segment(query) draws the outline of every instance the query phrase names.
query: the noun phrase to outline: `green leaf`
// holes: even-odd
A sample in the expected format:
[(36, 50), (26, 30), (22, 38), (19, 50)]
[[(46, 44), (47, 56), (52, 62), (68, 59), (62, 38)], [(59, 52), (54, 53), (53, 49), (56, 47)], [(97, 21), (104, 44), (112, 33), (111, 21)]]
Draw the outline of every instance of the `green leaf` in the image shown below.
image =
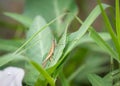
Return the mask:
[[(25, 82), (27, 82), (29, 84), (30, 83), (30, 85), (34, 85), (35, 81), (37, 80), (37, 77), (39, 76), (39, 73), (32, 67), (29, 64), (25, 64), (25, 69), (30, 72), (27, 72), (27, 74), (26, 74)], [(39, 33), (48, 27), (49, 25), (56, 21), (56, 19), (60, 18), (61, 16), (58, 17), (54, 19), (48, 23), (44, 25), (41, 28), (39, 28), (40, 29), (33, 34), (25, 43), (14, 52), (14, 54), (21, 53), (21, 51), (25, 46), (28, 45), (35, 37), (38, 36)], [(41, 58), (34, 58), (34, 56), (32, 57), (33, 60), (37, 61), (40, 65), (42, 62), (39, 61), (42, 60)], [(26, 47), (26, 49), (29, 49), (34, 46), (33, 46), (35, 43), (33, 43), (33, 45)], [(34, 53), (37, 53), (38, 56), (39, 51)], [(42, 24), (44, 23), (44, 19)], [(37, 42), (40, 42), (38, 41), (39, 39), (38, 39)], [(38, 20), (39, 20), (39, 17), (38, 17)], [(33, 41), (33, 42), (36, 42), (36, 41)], [(48, 52), (48, 51), (45, 51)], [(46, 40), (44, 39), (44, 40)], [(63, 15), (62, 15), (63, 16)], [(37, 19), (36, 19), (37, 20)], [(38, 24), (38, 23), (37, 23)], [(39, 26), (39, 25), (38, 25)], [(46, 35), (47, 35), (47, 34)], [(44, 38), (44, 37), (43, 37)], [(46, 45), (45, 45), (46, 46)], [(43, 47), (44, 47), (44, 46)], [(29, 47), (30, 47), (30, 48)], [(39, 47), (38, 47), (39, 48)], [(33, 50), (34, 51), (34, 50)], [(38, 59), (38, 60), (37, 60)]]
[(0, 50), (3, 51), (13, 51), (17, 50), (17, 47), (18, 49), (20, 45), (22, 45), (23, 40), (10, 40), (0, 39)]
[(110, 34), (113, 42), (116, 48), (119, 58), (120, 60), (120, 44), (118, 42), (119, 39), (117, 40), (116, 34), (113, 30), (112, 26), (108, 17), (105, 11), (104, 10), (103, 6), (101, 4), (100, 0), (98, 0), (98, 3), (100, 7), (104, 21), (104, 22), (106, 26), (106, 28)]
[(115, 5), (116, 9), (116, 29), (118, 40), (120, 46), (120, 39), (119, 41), (120, 37), (120, 23), (119, 25), (120, 21), (120, 1), (119, 0), (115, 0), (116, 6)]
[(4, 14), (7, 16), (8, 16), (18, 21), (27, 27), (30, 27), (31, 23), (32, 23), (32, 19), (31, 19), (26, 16), (14, 13), (5, 12)]
[[(82, 25), (79, 29), (79, 30), (73, 33), (68, 36), (68, 45), (66, 51), (66, 53), (70, 52), (76, 45), (76, 44), (78, 41), (78, 39), (79, 41), (86, 32), (90, 26), (95, 20), (99, 15), (101, 12), (99, 6), (96, 6), (93, 10), (89, 15)], [(108, 5), (103, 4), (104, 8), (104, 9), (108, 7)]]
[(19, 59), (20, 58), (24, 59), (24, 56), (19, 55), (15, 54), (7, 54), (0, 57), (0, 67), (8, 63), (9, 62), (13, 61), (15, 59)]
[(46, 80), (41, 80), (40, 76), (37, 81), (36, 81), (34, 86), (47, 86), (48, 82), (47, 84)]
[(62, 83), (60, 84), (63, 86), (70, 86), (62, 70), (59, 75), (60, 79)]
[(56, 46), (53, 57), (53, 61), (52, 61), (50, 66), (48, 67), (50, 67), (56, 64), (61, 57), (63, 53), (63, 51), (66, 45), (66, 39), (67, 33), (68, 25), (67, 25), (63, 34), (58, 43), (57, 45), (56, 43)]
[(64, 15), (61, 15), (56, 18), (52, 20), (48, 23), (46, 24), (37, 31), (35, 31), (37, 32), (33, 34), (25, 43), (14, 52), (14, 54), (18, 53), (29, 43), (42, 31), (43, 30), (53, 23), (58, 19)]
[[(86, 82), (87, 76), (88, 74), (92, 73), (96, 73), (101, 74), (102, 72), (103, 74), (103, 69), (105, 73), (106, 72), (110, 71), (109, 70), (108, 66), (102, 66), (105, 64), (109, 61), (109, 58), (108, 58), (102, 54), (100, 53), (96, 53), (96, 50), (95, 52), (91, 52), (90, 54), (86, 56), (86, 53), (85, 56), (81, 54), (83, 54), (84, 53), (78, 54), (79, 57), (74, 56), (71, 58), (76, 58), (77, 60), (77, 58), (83, 61), (80, 62), (84, 63), (80, 66), (78, 66), (79, 67), (72, 70), (76, 70), (71, 74), (70, 73), (70, 77), (68, 77), (69, 82), (70, 81), (74, 81), (83, 83)], [(74, 63), (69, 62), (72, 63), (66, 66), (72, 66), (76, 63), (76, 59)], [(88, 57), (89, 58), (86, 58), (84, 57)], [(85, 61), (83, 60), (85, 58)], [(77, 64), (79, 65), (79, 63)], [(82, 49), (81, 50), (82, 52)]]
[(91, 82), (92, 86), (112, 86), (107, 82), (105, 82), (107, 81), (103, 79), (95, 74), (89, 74), (88, 77), (89, 81)]
[(37, 69), (39, 73), (43, 75), (46, 80), (48, 81), (51, 86), (55, 86), (55, 84), (53, 78), (41, 67), (42, 66), (33, 61), (31, 61), (31, 64)]
[(25, 73), (24, 81), (27, 85), (34, 86), (36, 82), (39, 77), (39, 72), (35, 69), (37, 68), (35, 68), (31, 65), (29, 64), (31, 63), (26, 63), (24, 64), (24, 68), (26, 71), (26, 75)]
[[(46, 0), (26, 0), (25, 11), (24, 10), (24, 15), (31, 17), (29, 18), (34, 18), (35, 16), (40, 15), (48, 22), (62, 14), (68, 11), (74, 14), (78, 13), (77, 12), (77, 7), (74, 1), (72, 0), (67, 0), (69, 1), (63, 0), (48, 0), (50, 1)], [(57, 19), (57, 21), (53, 24), (52, 24), (51, 28), (55, 33), (57, 36), (61, 35), (64, 30), (64, 28), (66, 24), (65, 22), (67, 21), (69, 24), (70, 22), (74, 17), (75, 16), (71, 16), (67, 15), (63, 18)]]
[(119, 61), (117, 53), (103, 40), (97, 33), (94, 29), (91, 28), (89, 31), (90, 33), (90, 35), (97, 44), (109, 53), (112, 57), (118, 61)]
[[(61, 57), (63, 53), (64, 49), (66, 45), (66, 39), (67, 33), (68, 25), (67, 25), (65, 30), (63, 34), (58, 43), (57, 45), (56, 43), (56, 47), (54, 52), (53, 59), (47, 69), (48, 73), (51, 74), (54, 72), (57, 66), (57, 63)], [(57, 71), (56, 73), (58, 73)]]
[[(40, 64), (42, 64), (42, 62), (46, 56), (49, 52), (51, 46), (52, 40), (54, 40), (51, 32), (49, 27), (46, 28), (39, 33), (27, 46), (26, 48), (31, 46), (35, 43), (34, 42), (38, 41), (38, 43), (31, 48), (27, 49), (27, 55), (32, 59)], [(27, 34), (27, 39), (28, 39), (34, 34), (42, 28), (46, 23), (44, 19), (40, 16), (37, 16), (34, 21), (32, 25), (28, 31)]]
[[(90, 34), (87, 34), (85, 35), (79, 40), (77, 45), (83, 44), (86, 43), (94, 43), (95, 41), (88, 35)], [(99, 36), (104, 40), (107, 41), (111, 39), (110, 35), (108, 34), (110, 33), (104, 32), (98, 32)]]
[[(48, 23), (47, 25), (44, 19), (40, 16), (37, 16), (33, 22), (33, 23), (27, 33), (27, 39), (31, 41), (26, 42), (25, 46), (27, 43), (26, 49), (26, 53), (28, 57), (29, 55), (29, 58), (36, 62), (40, 65), (42, 64), (42, 62), (48, 53), (51, 46), (52, 40), (54, 40), (51, 32), (49, 28), (50, 27), (46, 27), (50, 24)], [(25, 81), (26, 82), (32, 84), (33, 84), (37, 81), (35, 80), (38, 80), (39, 74), (39, 72), (38, 72), (32, 67), (28, 64), (26, 64), (25, 66), (25, 70), (26, 69), (29, 71), (26, 76)], [(38, 44), (35, 44), (36, 43)]]
[[(83, 37), (90, 26), (95, 20), (99, 15), (101, 12), (99, 6), (96, 6), (87, 18), (79, 29), (79, 30), (71, 34), (66, 38), (68, 38), (68, 42), (66, 47), (65, 50), (64, 55), (63, 56), (57, 64), (58, 65), (60, 65), (64, 60), (66, 55), (76, 46), (77, 46), (78, 43), (81, 38)], [(104, 9), (108, 7), (108, 5), (103, 4)]]
[[(109, 86), (112, 86), (113, 81), (113, 77), (111, 72), (109, 73), (105, 76), (104, 77), (103, 79), (107, 81), (106, 82), (110, 83), (109, 84)], [(114, 71), (113, 70), (113, 72), (114, 72)]]

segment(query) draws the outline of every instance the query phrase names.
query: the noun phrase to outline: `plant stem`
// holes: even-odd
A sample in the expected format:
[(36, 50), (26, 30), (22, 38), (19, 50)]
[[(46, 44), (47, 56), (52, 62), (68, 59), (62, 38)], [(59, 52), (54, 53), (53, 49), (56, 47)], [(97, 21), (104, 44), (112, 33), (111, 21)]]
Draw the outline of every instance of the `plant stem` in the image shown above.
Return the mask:
[(112, 57), (110, 57), (110, 69), (112, 81), (112, 85), (114, 81), (112, 72), (114, 71), (114, 61)]

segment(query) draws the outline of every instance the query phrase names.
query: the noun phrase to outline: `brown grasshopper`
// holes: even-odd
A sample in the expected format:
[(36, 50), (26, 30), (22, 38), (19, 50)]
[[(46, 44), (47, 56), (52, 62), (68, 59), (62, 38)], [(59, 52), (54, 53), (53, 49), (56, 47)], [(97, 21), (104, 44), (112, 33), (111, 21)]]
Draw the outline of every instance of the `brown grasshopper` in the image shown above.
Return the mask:
[(53, 40), (52, 43), (50, 50), (47, 56), (44, 61), (43, 60), (42, 66), (45, 67), (48, 60), (52, 60), (52, 58), (51, 58), (54, 52), (55, 46), (55, 40)]

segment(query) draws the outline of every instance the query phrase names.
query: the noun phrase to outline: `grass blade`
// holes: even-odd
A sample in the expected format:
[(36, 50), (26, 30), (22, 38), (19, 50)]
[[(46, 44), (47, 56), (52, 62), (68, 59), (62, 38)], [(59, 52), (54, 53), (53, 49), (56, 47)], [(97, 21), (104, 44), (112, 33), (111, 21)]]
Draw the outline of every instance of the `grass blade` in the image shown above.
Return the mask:
[[(99, 6), (96, 6), (87, 18), (83, 23), (82, 25), (79, 29), (79, 30), (73, 33), (68, 36), (68, 46), (67, 46), (64, 54), (62, 58), (62, 60), (61, 58), (58, 64), (60, 65), (61, 63), (62, 62), (64, 61), (66, 55), (77, 45), (79, 41), (84, 35), (87, 31), (90, 26), (99, 15), (101, 12)], [(110, 6), (103, 4), (105, 10), (108, 6), (109, 7)]]
[(95, 74), (89, 74), (88, 77), (89, 80), (92, 84), (92, 86), (110, 86), (110, 84), (105, 80)]
[(67, 25), (63, 34), (62, 35), (62, 36), (59, 41), (56, 47), (53, 57), (54, 60), (49, 67), (55, 65), (58, 61), (62, 55), (63, 53), (63, 51), (66, 45), (66, 41), (67, 33), (68, 25)]
[(6, 12), (4, 13), (7, 17), (8, 16), (18, 21), (27, 27), (29, 27), (31, 24), (32, 23), (32, 19), (29, 18), (25, 16), (19, 14)]
[(117, 53), (103, 40), (97, 33), (94, 29), (91, 28), (89, 31), (90, 33), (90, 35), (97, 44), (108, 52), (112, 57), (118, 61), (119, 61)]
[(60, 79), (62, 83), (62, 86), (70, 86), (67, 80), (62, 71), (61, 71), (59, 75)]
[[(79, 30), (73, 33), (68, 36), (68, 45), (66, 50), (66, 54), (72, 50), (76, 45), (77, 43), (87, 31), (90, 26), (99, 15), (101, 12), (99, 6), (96, 6), (87, 18), (79, 29)], [(104, 9), (108, 7), (108, 5), (103, 4), (104, 8)], [(81, 23), (81, 22), (80, 21), (80, 23)]]
[(53, 23), (59, 18), (63, 16), (65, 14), (63, 14), (59, 16), (48, 23), (42, 27), (41, 28), (40, 30), (39, 30), (28, 39), (21, 47), (17, 49), (14, 53), (15, 54), (21, 51), (21, 49), (25, 47), (29, 42), (33, 40), (33, 38), (35, 38), (40, 32)]
[(13, 61), (15, 59), (20, 59), (18, 58), (26, 60), (28, 59), (24, 57), (24, 56), (16, 54), (7, 54), (5, 55), (0, 57), (0, 67), (8, 63), (9, 62)]
[(120, 57), (120, 46), (117, 39), (116, 34), (114, 32), (109, 20), (105, 11), (104, 10), (102, 5), (101, 4), (100, 0), (98, 0), (98, 3), (102, 12), (103, 18), (107, 29), (110, 34), (113, 41), (115, 45), (117, 51), (119, 55), (119, 59)]
[[(52, 67), (52, 71), (53, 71), (57, 68), (58, 68), (58, 70), (61, 65), (62, 64), (63, 64), (66, 58), (65, 58), (68, 53), (76, 46), (77, 46), (79, 41), (85, 34), (90, 26), (99, 15), (101, 12), (99, 6), (96, 6), (90, 14), (82, 25), (79, 29), (79, 30), (71, 34), (66, 38), (68, 38), (68, 42), (67, 45), (69, 46), (65, 46), (67, 47), (63, 50), (65, 51), (62, 57), (58, 62), (57, 64)], [(105, 10), (108, 6), (109, 7), (110, 6), (103, 4)]]
[(116, 0), (116, 30), (118, 39), (119, 45), (120, 43), (120, 8), (119, 5), (120, 7), (119, 2), (120, 4), (119, 0)]
[(15, 51), (18, 47), (19, 49), (19, 45), (20, 47), (24, 41), (25, 40), (12, 40), (0, 39), (0, 51), (10, 51), (8, 52)]
[(53, 78), (43, 69), (40, 65), (33, 61), (30, 61), (30, 62), (40, 73), (41, 74), (44, 76), (51, 86), (55, 86), (55, 84)]

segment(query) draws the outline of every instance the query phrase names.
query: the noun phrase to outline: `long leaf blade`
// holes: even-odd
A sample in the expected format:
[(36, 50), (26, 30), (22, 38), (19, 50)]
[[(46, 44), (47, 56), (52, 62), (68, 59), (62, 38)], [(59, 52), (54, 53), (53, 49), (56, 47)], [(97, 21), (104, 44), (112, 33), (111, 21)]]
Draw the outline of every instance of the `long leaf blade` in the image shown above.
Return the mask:
[(55, 84), (53, 78), (43, 69), (40, 65), (33, 61), (30, 61), (30, 62), (40, 73), (41, 74), (44, 76), (51, 86), (55, 86)]
[(120, 1), (119, 0), (115, 0), (116, 4), (116, 30), (118, 39), (119, 45), (120, 43), (120, 4), (119, 6)]
[(90, 35), (97, 44), (108, 52), (112, 57), (118, 61), (120, 61), (118, 59), (118, 55), (117, 54), (105, 41), (99, 36), (95, 30), (91, 28), (89, 31), (90, 33)]
[[(79, 41), (83, 36), (86, 32), (90, 26), (99, 15), (101, 12), (99, 6), (96, 6), (90, 14), (82, 25), (79, 29), (79, 30), (73, 33), (68, 36), (68, 45), (65, 50), (65, 52), (62, 58), (62, 60), (61, 58), (58, 64), (62, 64), (61, 63), (65, 58), (66, 55), (76, 46), (77, 46), (77, 44)], [(110, 6), (103, 4), (104, 9), (105, 9)]]
[(110, 86), (108, 82), (105, 81), (105, 80), (98, 76), (94, 74), (89, 74), (88, 77), (89, 81), (91, 82), (92, 86)]
[(9, 53), (11, 54), (7, 54), (0, 57), (0, 67), (16, 59), (19, 59), (20, 58), (25, 60), (24, 56), (18, 55), (19, 54), (15, 54)]
[[(97, 7), (93, 9), (93, 10), (82, 25), (77, 32), (75, 32), (71, 34), (66, 38), (68, 38), (68, 42), (67, 45), (69, 46), (65, 46), (67, 47), (63, 50), (65, 51), (62, 57), (58, 62), (53, 68), (53, 72), (57, 67), (59, 70), (60, 65), (64, 62), (66, 58), (65, 58), (68, 53), (76, 46), (77, 46), (79, 41), (83, 36), (86, 32), (90, 26), (99, 15), (101, 12), (99, 6), (95, 6)], [(108, 6), (109, 7), (110, 6), (103, 4), (105, 10)]]
[(115, 45), (117, 51), (119, 55), (119, 59), (120, 57), (120, 44), (118, 42), (115, 32), (113, 30), (112, 26), (106, 13), (104, 10), (102, 5), (101, 4), (100, 0), (98, 0), (98, 3), (102, 12), (102, 15), (107, 29), (110, 34), (113, 41)]
[[(68, 36), (68, 44), (67, 48), (66, 53), (70, 52), (75, 46), (78, 41), (79, 39), (80, 41), (80, 39), (86, 32), (90, 26), (99, 15), (101, 12), (99, 6), (96, 6), (87, 18), (79, 29), (79, 30), (73, 33)], [(109, 6), (104, 4), (103, 3), (104, 9), (105, 9)]]
[(26, 16), (21, 15), (19, 14), (6, 12), (4, 13), (7, 17), (8, 16), (18, 21), (27, 27), (29, 27), (31, 25), (32, 21), (32, 19), (31, 19)]

